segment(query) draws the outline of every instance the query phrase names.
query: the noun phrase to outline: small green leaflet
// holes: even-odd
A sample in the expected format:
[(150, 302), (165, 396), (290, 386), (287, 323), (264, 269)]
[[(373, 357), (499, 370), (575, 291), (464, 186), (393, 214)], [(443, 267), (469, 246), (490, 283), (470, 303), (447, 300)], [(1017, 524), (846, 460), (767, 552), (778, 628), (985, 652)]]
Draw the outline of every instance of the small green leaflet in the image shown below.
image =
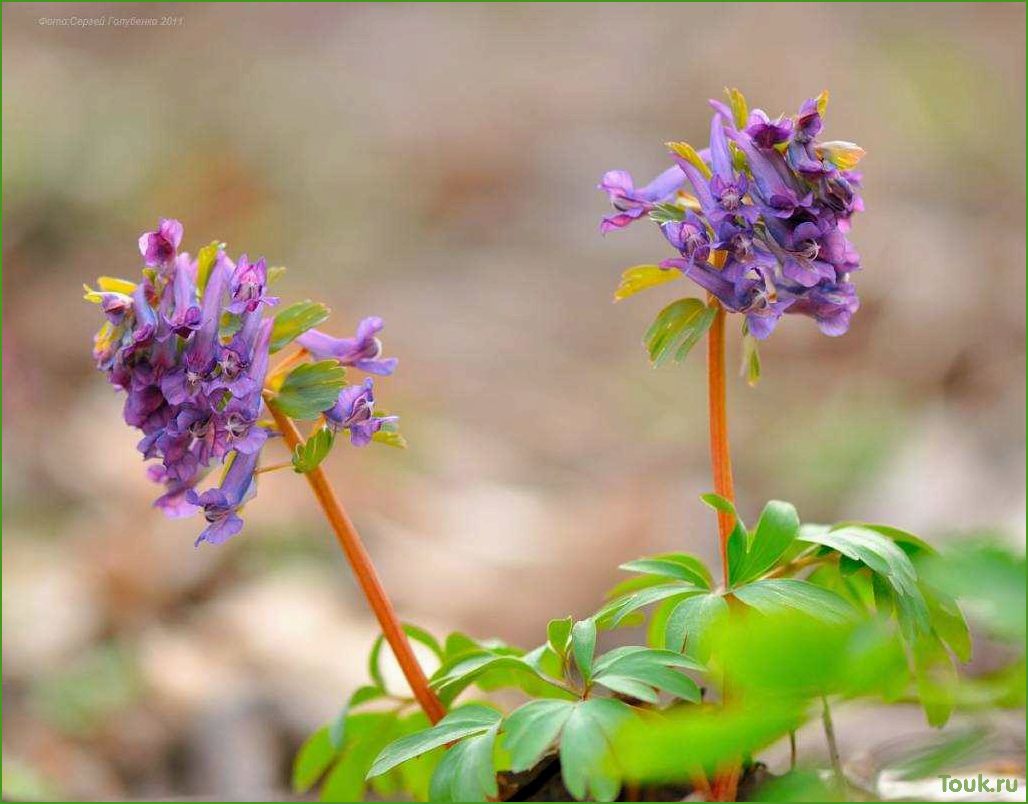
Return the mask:
[(500, 721), (501, 715), (496, 709), (480, 704), (469, 704), (453, 710), (434, 726), (426, 730), (409, 735), (388, 745), (377, 757), (367, 775), (369, 779), (384, 773), (407, 761), (434, 749), (467, 737), (486, 733)]
[(336, 756), (336, 749), (331, 742), (329, 726), (325, 726), (314, 732), (303, 744), (295, 757), (292, 772), (292, 786), (295, 793), (300, 794), (311, 788), (326, 771)]
[(566, 656), (570, 642), (572, 626), (572, 617), (551, 620), (548, 624), (547, 629), (547, 641), (548, 645), (553, 652), (562, 659)]
[(505, 745), (511, 756), (511, 770), (515, 772), (525, 771), (535, 766), (556, 740), (575, 707), (573, 701), (539, 700), (527, 703), (510, 714), (504, 722)]
[(792, 609), (829, 622), (844, 622), (851, 619), (854, 613), (852, 607), (838, 594), (806, 581), (795, 579), (768, 579), (756, 581), (740, 587), (734, 590), (734, 595), (745, 604), (765, 614), (779, 612), (785, 609)]
[(538, 763), (555, 742), (559, 745), (562, 774), (565, 785), (575, 798), (581, 800), (590, 797), (598, 801), (610, 801), (616, 798), (621, 786), (621, 774), (610, 750), (611, 741), (622, 726), (634, 717), (632, 709), (623, 702), (613, 699), (596, 698), (578, 702), (548, 701), (533, 701), (514, 711), (504, 720), (505, 744), (510, 753), (511, 767), (515, 772), (530, 769)]
[(675, 579), (699, 586), (708, 589), (712, 587), (712, 577), (710, 571), (701, 560), (689, 554), (681, 553), (664, 553), (631, 561), (620, 565), (619, 569)]
[(623, 271), (620, 283), (614, 295), (614, 302), (620, 301), (644, 290), (682, 278), (682, 273), (675, 269), (662, 268), (657, 265), (637, 265)]
[(274, 353), (282, 349), (300, 335), (326, 320), (330, 314), (328, 308), (322, 304), (307, 300), (293, 304), (278, 312), (274, 317), (274, 321), (270, 343), (270, 352)]
[(596, 623), (592, 618), (574, 623), (571, 633), (571, 645), (576, 664), (583, 679), (587, 681), (591, 678), (593, 658), (595, 649), (597, 629)]
[(759, 577), (773, 567), (795, 540), (800, 526), (799, 518), (794, 506), (786, 502), (772, 500), (765, 506), (752, 535), (747, 541), (745, 554), (736, 560), (736, 566), (732, 568), (733, 583), (742, 584)]
[(653, 704), (659, 703), (659, 691), (664, 691), (684, 700), (695, 702), (700, 701), (700, 690), (696, 683), (689, 677), (679, 672), (676, 668), (703, 671), (702, 666), (676, 652), (632, 646), (615, 649), (599, 658), (595, 664), (592, 681), (615, 692), (625, 694)]
[(697, 298), (685, 298), (671, 303), (660, 312), (644, 336), (644, 340), (653, 366), (658, 367), (671, 360), (680, 362), (707, 331), (712, 323), (716, 314), (715, 307), (709, 307)]
[(905, 552), (890, 539), (872, 529), (847, 525), (836, 529), (821, 527), (804, 527), (798, 536), (800, 540), (828, 547), (851, 559), (862, 563), (887, 580), (895, 592), (900, 624), (908, 640), (913, 639), (914, 635), (927, 632), (930, 627), (927, 605), (918, 584), (916, 570)]
[(428, 800), (435, 802), (474, 802), (494, 800), (498, 793), (494, 756), (499, 725), (498, 721), (482, 733), (467, 737), (447, 750), (432, 776)]
[(746, 334), (743, 340), (743, 356), (741, 370), (741, 374), (746, 377), (747, 384), (751, 387), (755, 387), (759, 382), (761, 374), (761, 363), (756, 340), (752, 335)]
[(615, 699), (596, 698), (586, 700), (576, 705), (564, 725), (560, 739), (560, 753), (562, 777), (565, 785), (575, 798), (581, 800), (590, 797), (597, 801), (614, 801), (621, 787), (621, 771), (611, 751), (611, 745), (620, 728), (634, 717), (631, 707)]
[(346, 371), (336, 360), (326, 360), (313, 363), (302, 364), (293, 369), (283, 382), (272, 402), (280, 411), (295, 419), (314, 419), (324, 411), (332, 407), (346, 381)]
[(728, 605), (720, 594), (708, 593), (689, 597), (677, 603), (668, 616), (665, 626), (665, 646), (671, 651), (681, 651), (685, 649), (692, 655), (704, 657), (704, 638), (712, 624), (728, 613)]
[(334, 434), (328, 427), (323, 427), (295, 448), (292, 460), (294, 471), (298, 473), (308, 473), (317, 467), (329, 453), (334, 443)]

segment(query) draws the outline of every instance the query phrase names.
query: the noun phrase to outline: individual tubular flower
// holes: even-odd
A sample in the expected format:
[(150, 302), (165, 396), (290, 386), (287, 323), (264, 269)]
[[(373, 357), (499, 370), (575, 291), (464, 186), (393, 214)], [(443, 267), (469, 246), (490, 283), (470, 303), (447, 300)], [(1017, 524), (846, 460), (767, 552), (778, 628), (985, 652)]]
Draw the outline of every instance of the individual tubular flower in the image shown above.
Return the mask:
[(233, 314), (251, 313), (255, 311), (263, 304), (271, 306), (277, 304), (278, 298), (266, 295), (267, 275), (266, 261), (262, 258), (255, 263), (250, 263), (248, 257), (244, 254), (240, 259), (231, 278), (230, 291), (231, 302), (226, 309)]
[(351, 443), (355, 446), (367, 445), (384, 424), (398, 421), (398, 416), (380, 417), (374, 415), (373, 381), (367, 377), (362, 384), (348, 386), (341, 391), (335, 405), (323, 414), (327, 423), (333, 431), (345, 430), (349, 432)]
[(139, 240), (139, 248), (147, 266), (151, 267), (168, 266), (174, 259), (183, 235), (183, 226), (179, 221), (172, 219), (160, 219), (156, 230), (144, 233)]
[(686, 179), (683, 173), (674, 166), (663, 172), (643, 188), (636, 189), (631, 174), (621, 170), (608, 171), (603, 177), (598, 188), (607, 193), (616, 214), (604, 218), (600, 227), (601, 233), (625, 227), (653, 209), (656, 204), (669, 201), (675, 197)]
[(397, 358), (381, 358), (382, 345), (376, 334), (385, 326), (381, 317), (368, 317), (359, 322), (355, 338), (334, 338), (313, 328), (297, 337), (297, 343), (308, 351), (317, 359), (335, 359), (345, 366), (351, 366), (368, 373), (385, 376), (392, 374), (398, 363)]
[[(696, 199), (691, 204), (683, 194), (664, 195), (659, 211), (652, 200), (632, 190), (630, 177), (617, 171), (608, 174), (602, 187), (613, 198), (625, 199), (619, 209), (633, 221), (648, 212), (680, 256), (660, 261), (661, 267), (678, 269), (722, 302), (724, 307), (745, 317), (747, 331), (759, 340), (768, 337), (783, 314), (813, 317), (824, 334), (843, 335), (860, 304), (849, 276), (860, 268), (860, 257), (847, 236), (853, 214), (863, 210), (860, 174), (852, 170), (864, 153), (856, 144), (843, 141), (819, 142), (827, 94), (803, 102), (798, 115), (773, 119), (759, 108), (746, 115), (744, 101), (739, 107), (713, 101), (709, 148), (697, 151), (684, 143), (670, 143), (671, 154)], [(604, 218), (604, 228), (619, 228)]]
[(233, 454), (229, 467), (219, 487), (207, 490), (200, 494), (191, 489), (186, 493), (186, 500), (192, 505), (202, 509), (208, 525), (196, 540), (197, 547), (202, 541), (212, 544), (221, 544), (239, 533), (243, 526), (243, 521), (238, 515), (238, 510), (255, 492), (254, 474), (257, 463), (257, 452), (246, 454), (237, 452)]

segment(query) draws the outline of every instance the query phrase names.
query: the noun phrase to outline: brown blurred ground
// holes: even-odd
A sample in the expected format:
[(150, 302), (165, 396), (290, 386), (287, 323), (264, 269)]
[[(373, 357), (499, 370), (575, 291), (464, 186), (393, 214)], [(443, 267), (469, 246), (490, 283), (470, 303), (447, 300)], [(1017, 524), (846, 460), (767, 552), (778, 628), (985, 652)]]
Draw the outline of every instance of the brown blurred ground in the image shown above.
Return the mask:
[[(456, 628), (533, 645), (549, 617), (593, 611), (623, 559), (675, 548), (713, 557), (712, 519), (696, 497), (708, 488), (701, 358), (664, 371), (647, 368), (639, 338), (655, 312), (685, 286), (659, 289), (613, 307), (609, 301), (621, 268), (666, 256), (655, 232), (642, 225), (601, 239), (596, 226), (606, 204), (594, 187), (603, 170), (620, 167), (644, 180), (665, 165), (663, 141), (705, 137), (708, 99), (731, 84), (774, 113), (830, 87), (827, 135), (864, 145), (867, 211), (854, 228), (866, 269), (857, 278), (864, 305), (846, 339), (826, 339), (806, 321), (789, 319), (762, 353), (766, 376), (755, 391), (737, 379), (729, 388), (739, 504), (749, 518), (772, 496), (795, 501), (805, 519), (883, 519), (936, 540), (991, 526), (1024, 540), (1025, 8), (1021, 5), (254, 5), (29, 5), (3, 6), (4, 515), (3, 576), (4, 790), (82, 797), (201, 795), (221, 798), (281, 793), (291, 749), (361, 682), (374, 627), (302, 481), (289, 474), (266, 477), (241, 537), (222, 549), (191, 549), (198, 523), (161, 520), (115, 396), (91, 367), (88, 349), (99, 318), (77, 289), (98, 274), (137, 272), (136, 236), (162, 215), (182, 218), (190, 251), (214, 238), (292, 269), (278, 288), (288, 300), (312, 296), (330, 303), (339, 334), (369, 313), (385, 316), (387, 353), (401, 358), (400, 372), (381, 383), (379, 398), (402, 418), (410, 450), (340, 450), (329, 467), (405, 618), (441, 633)], [(183, 16), (180, 28), (82, 29), (40, 26), (40, 16)]]

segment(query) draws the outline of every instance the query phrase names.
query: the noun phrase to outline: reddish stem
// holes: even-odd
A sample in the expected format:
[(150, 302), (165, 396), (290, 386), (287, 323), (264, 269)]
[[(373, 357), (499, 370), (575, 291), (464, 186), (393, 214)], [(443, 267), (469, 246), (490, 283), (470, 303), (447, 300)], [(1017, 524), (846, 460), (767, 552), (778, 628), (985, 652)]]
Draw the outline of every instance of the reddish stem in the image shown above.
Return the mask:
[[(711, 297), (708, 302), (716, 308), (715, 318), (709, 330), (707, 343), (709, 424), (711, 461), (714, 489), (717, 494), (734, 503), (734, 493), (727, 427), (725, 374), (725, 327), (726, 313), (719, 301)], [(731, 514), (717, 511), (721, 561), (725, 587), (729, 582), (727, 547), (729, 536), (735, 524)]]
[[(322, 467), (317, 467), (305, 475), (329, 522), (346, 557), (381, 627), (384, 636), (391, 648), (420, 706), (433, 724), (439, 721), (446, 713), (442, 703), (429, 687), (427, 679), (415, 656), (406, 634), (379, 578), (369, 555), (330, 483)], [(272, 395), (265, 395), (265, 401), (289, 448), (293, 450), (303, 439), (293, 420), (275, 406)]]

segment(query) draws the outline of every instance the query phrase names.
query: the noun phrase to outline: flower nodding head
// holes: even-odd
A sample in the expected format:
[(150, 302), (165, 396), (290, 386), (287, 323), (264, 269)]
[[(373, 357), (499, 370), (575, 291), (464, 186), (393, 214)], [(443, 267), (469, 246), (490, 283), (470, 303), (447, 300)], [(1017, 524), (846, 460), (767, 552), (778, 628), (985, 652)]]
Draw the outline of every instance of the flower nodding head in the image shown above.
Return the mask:
[(147, 266), (152, 267), (167, 266), (173, 261), (183, 236), (183, 225), (176, 219), (160, 219), (157, 229), (143, 234), (139, 240), (139, 248)]

